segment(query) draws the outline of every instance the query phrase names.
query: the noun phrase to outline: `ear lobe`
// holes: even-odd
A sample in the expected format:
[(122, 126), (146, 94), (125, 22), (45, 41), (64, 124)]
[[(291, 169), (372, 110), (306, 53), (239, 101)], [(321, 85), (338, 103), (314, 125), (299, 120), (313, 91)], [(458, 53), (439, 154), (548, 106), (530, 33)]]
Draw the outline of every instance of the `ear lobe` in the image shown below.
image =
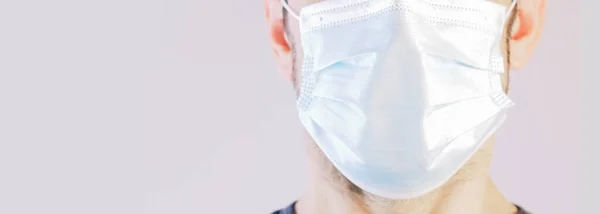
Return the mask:
[(510, 69), (518, 69), (523, 67), (529, 61), (532, 56), (541, 34), (545, 18), (546, 0), (519, 0), (517, 10), (513, 11), (516, 13), (516, 20), (512, 27), (512, 35), (510, 35)]
[(292, 57), (291, 50), (286, 38), (285, 33), (285, 29), (283, 15), (283, 7), (280, 0), (264, 0), (266, 17), (268, 26), (271, 48), (275, 56), (276, 61), (278, 70), (283, 74), (285, 78), (292, 82), (293, 79), (292, 71), (293, 62)]

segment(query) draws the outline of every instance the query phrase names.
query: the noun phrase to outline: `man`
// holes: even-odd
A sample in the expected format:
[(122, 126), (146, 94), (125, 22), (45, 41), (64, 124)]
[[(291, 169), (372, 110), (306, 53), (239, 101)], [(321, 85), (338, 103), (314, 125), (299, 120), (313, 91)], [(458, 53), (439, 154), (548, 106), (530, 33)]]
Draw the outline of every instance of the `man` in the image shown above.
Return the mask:
[(441, 214), (523, 214), (528, 212), (503, 197), (488, 175), (494, 140), (493, 134), (504, 120), (506, 110), (512, 104), (506, 96), (509, 84), (509, 70), (520, 68), (529, 60), (540, 35), (545, 13), (545, 0), (395, 0), (264, 0), (271, 42), (279, 70), (293, 83), (298, 95), (298, 107), (301, 120), (311, 138), (309, 145), (309, 189), (303, 197), (286, 208), (275, 212), (281, 214), (348, 214), (436, 213)]

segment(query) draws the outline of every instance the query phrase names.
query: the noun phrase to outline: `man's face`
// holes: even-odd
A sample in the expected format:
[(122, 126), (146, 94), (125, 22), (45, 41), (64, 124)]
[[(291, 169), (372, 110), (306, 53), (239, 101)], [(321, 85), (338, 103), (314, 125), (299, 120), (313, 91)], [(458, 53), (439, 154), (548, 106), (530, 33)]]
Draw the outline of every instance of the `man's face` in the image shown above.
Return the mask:
[[(530, 58), (541, 31), (541, 26), (543, 22), (545, 5), (545, 0), (519, 0), (518, 5), (509, 18), (504, 33), (501, 45), (501, 49), (505, 59), (506, 71), (503, 77), (503, 87), (508, 91), (508, 74), (510, 69), (517, 69), (524, 65)], [(301, 68), (304, 58), (304, 52), (302, 49), (299, 22), (283, 10), (280, 0), (265, 0), (266, 12), (269, 27), (273, 50), (276, 56), (279, 71), (288, 79), (293, 83), (294, 87), (298, 90), (301, 83)], [(351, 183), (338, 172), (319, 150), (316, 146), (313, 146), (311, 158), (318, 159), (319, 167), (328, 174), (326, 177), (342, 188), (352, 192), (362, 194), (362, 190)], [(288, 4), (294, 11), (298, 12), (304, 7), (324, 0), (288, 0)], [(511, 0), (491, 0), (497, 3), (509, 7)], [(474, 1), (488, 1), (486, 0), (471, 0)]]
[[(546, 0), (519, 0), (517, 6), (513, 12), (503, 36), (505, 40), (502, 44), (502, 51), (506, 60), (506, 70), (518, 69), (527, 63), (531, 56), (539, 38), (544, 20)], [(299, 22), (285, 12), (281, 4), (280, 0), (264, 0), (272, 47), (275, 54), (278, 66), (278, 70), (288, 79), (292, 81), (296, 87), (300, 85), (301, 68), (299, 69), (303, 61), (303, 52), (300, 39)], [(291, 8), (298, 12), (304, 7), (324, 0), (286, 0)], [(488, 0), (508, 7), (512, 0)], [(506, 90), (508, 87), (508, 75), (504, 75), (503, 83)], [(489, 1), (487, 0), (471, 0), (474, 1)]]
[[(301, 68), (304, 57), (304, 52), (302, 48), (299, 24), (298, 20), (294, 19), (287, 11), (283, 10), (283, 20), (286, 39), (291, 47), (290, 49), (292, 53), (292, 68), (291, 77), (296, 91), (298, 91), (301, 83)], [(502, 52), (505, 58), (506, 71), (502, 77), (503, 89), (508, 90), (509, 71), (510, 57), (506, 57), (510, 54), (509, 51), (510, 40), (508, 39), (513, 29), (514, 22), (517, 17), (517, 13), (512, 13), (507, 22), (508, 22), (506, 29), (504, 30), (503, 41), (501, 45)], [(287, 1), (291, 8), (298, 12), (304, 7), (325, 0), (287, 0)], [(511, 0), (490, 0), (490, 1), (509, 7), (511, 3)], [(489, 1), (487, 0), (478, 0), (481, 1)]]

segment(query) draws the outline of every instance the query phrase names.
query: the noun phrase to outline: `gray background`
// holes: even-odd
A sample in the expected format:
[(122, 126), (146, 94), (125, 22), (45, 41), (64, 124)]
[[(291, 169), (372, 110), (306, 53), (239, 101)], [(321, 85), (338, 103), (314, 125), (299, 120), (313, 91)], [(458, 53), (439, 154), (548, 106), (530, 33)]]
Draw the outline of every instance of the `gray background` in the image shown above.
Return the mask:
[(600, 38), (600, 32), (597, 27), (600, 15), (597, 11), (600, 6), (600, 2), (593, 0), (581, 0), (580, 7), (581, 25), (580, 46), (582, 61), (581, 83), (580, 86), (582, 96), (579, 115), (582, 120), (582, 137), (579, 158), (581, 162), (580, 169), (581, 176), (578, 185), (581, 210), (590, 213), (598, 210), (598, 192), (600, 192), (600, 176), (598, 164), (600, 162), (598, 154), (600, 147), (598, 147), (598, 121), (600, 121), (600, 112), (599, 114), (600, 105), (598, 93), (600, 90), (600, 84), (597, 83), (600, 78), (598, 66), (598, 50), (600, 50), (600, 43), (597, 38)]
[[(168, 1), (146, 0), (92, 1), (0, 1), (0, 213), (228, 213), (265, 213), (286, 205), (300, 196), (306, 185), (305, 177), (304, 137), (296, 115), (292, 88), (275, 70), (268, 43), (262, 1), (221, 0), (217, 1)], [(574, 1), (549, 1), (545, 28), (537, 52), (528, 66), (513, 72), (510, 95), (517, 104), (498, 136), (492, 174), (499, 187), (509, 199), (537, 213), (594, 213), (569, 210), (579, 207), (580, 157), (580, 116), (581, 111), (579, 5)]]

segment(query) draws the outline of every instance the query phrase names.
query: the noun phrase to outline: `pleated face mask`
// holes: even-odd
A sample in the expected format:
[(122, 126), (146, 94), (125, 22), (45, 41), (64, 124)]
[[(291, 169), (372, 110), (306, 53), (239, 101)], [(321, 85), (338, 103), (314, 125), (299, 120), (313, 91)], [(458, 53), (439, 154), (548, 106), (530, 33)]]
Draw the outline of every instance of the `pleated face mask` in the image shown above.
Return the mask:
[(507, 108), (513, 105), (503, 90), (501, 77), (505, 70), (504, 59), (500, 47), (506, 21), (516, 2), (509, 7), (483, 0), (327, 0), (302, 8), (299, 15), (283, 2), (290, 14), (299, 20), (302, 46), (304, 51), (301, 86), (297, 106), (302, 124), (326, 156), (342, 174), (359, 187), (373, 194), (392, 199), (404, 199), (416, 197), (431, 191), (450, 179), (500, 126), (505, 119)]

